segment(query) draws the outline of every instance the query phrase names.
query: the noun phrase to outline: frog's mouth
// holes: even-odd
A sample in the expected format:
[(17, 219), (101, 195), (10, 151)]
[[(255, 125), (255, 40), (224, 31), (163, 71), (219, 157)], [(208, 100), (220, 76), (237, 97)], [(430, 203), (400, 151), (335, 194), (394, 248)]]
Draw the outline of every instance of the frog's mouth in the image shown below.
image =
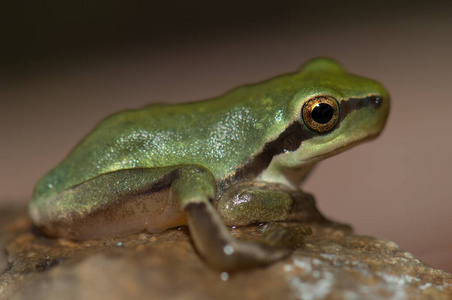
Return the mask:
[(304, 163), (307, 164), (315, 163), (319, 161), (336, 155), (356, 146), (363, 143), (374, 139), (380, 135), (380, 131), (376, 133), (372, 133), (361, 139), (357, 140), (351, 142), (326, 153), (315, 156), (305, 161)]

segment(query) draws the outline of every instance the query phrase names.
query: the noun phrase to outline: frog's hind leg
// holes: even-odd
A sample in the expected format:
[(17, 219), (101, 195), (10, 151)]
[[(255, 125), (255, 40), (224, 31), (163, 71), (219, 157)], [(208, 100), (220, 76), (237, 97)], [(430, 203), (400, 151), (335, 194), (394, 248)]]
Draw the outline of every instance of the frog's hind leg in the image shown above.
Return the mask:
[(196, 248), (206, 261), (214, 268), (225, 271), (231, 271), (241, 269), (251, 268), (265, 265), (280, 259), (290, 254), (290, 250), (286, 249), (279, 249), (263, 244), (238, 240), (232, 237), (209, 200), (214, 198), (216, 187), (215, 179), (209, 171), (199, 166), (186, 166), (179, 169), (178, 175), (175, 179), (171, 187), (171, 197), (176, 197), (187, 214), (190, 233)]
[(144, 231), (157, 232), (165, 230), (169, 228), (187, 224), (187, 216), (181, 209), (179, 203), (169, 197), (169, 191), (172, 183), (178, 172), (175, 168), (144, 168), (122, 170), (101, 175), (64, 191), (50, 198), (34, 199), (29, 206), (30, 215), (36, 225), (48, 236), (61, 237), (77, 240), (105, 238), (119, 236), (123, 236)]
[(261, 266), (282, 258), (289, 254), (289, 250), (277, 249), (268, 245), (237, 240), (232, 237), (211, 203), (216, 193), (216, 180), (210, 171), (198, 165), (182, 165), (165, 168), (135, 169), (123, 170), (105, 174), (68, 189), (49, 199), (35, 199), (30, 205), (30, 214), (35, 224), (47, 235), (68, 238), (76, 240), (126, 235), (143, 231), (162, 231), (169, 228), (188, 224), (195, 247), (208, 264), (217, 269), (227, 271)]

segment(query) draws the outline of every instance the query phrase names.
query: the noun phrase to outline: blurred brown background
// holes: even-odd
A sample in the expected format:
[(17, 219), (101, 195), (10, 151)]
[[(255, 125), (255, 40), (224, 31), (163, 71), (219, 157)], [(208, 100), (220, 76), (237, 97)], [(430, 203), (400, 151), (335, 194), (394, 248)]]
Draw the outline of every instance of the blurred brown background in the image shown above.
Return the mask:
[(42, 175), (62, 160), (74, 145), (102, 118), (121, 109), (138, 107), (155, 102), (179, 102), (197, 100), (218, 95), (236, 86), (265, 79), (282, 73), (295, 71), (307, 59), (317, 56), (328, 56), (339, 60), (348, 70), (383, 82), (392, 94), (392, 112), (386, 129), (381, 138), (323, 162), (308, 180), (305, 189), (316, 194), (320, 208), (330, 217), (351, 223), (357, 232), (386, 238), (394, 241), (430, 265), (452, 272), (452, 245), (451, 132), (452, 6), (446, 2), (386, 1), (261, 1), (251, 2), (234, 0), (221, 4), (210, 1), (170, 1), (166, 3), (112, 0), (107, 2), (98, 0), (70, 2), (48, 1), (15, 1), (3, 10), (0, 55), (0, 200), (5, 203), (26, 203), (31, 195), (34, 184)]

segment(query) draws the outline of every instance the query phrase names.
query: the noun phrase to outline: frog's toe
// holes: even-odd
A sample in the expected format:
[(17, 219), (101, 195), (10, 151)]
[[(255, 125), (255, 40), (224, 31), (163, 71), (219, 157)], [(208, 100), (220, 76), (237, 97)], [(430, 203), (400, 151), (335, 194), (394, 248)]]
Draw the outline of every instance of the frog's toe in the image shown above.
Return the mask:
[(299, 248), (305, 244), (305, 235), (312, 235), (312, 228), (298, 224), (270, 223), (269, 223), (264, 226), (262, 233), (261, 240), (262, 243), (276, 248), (291, 249), (295, 249)]
[(328, 223), (332, 222), (329, 220), (318, 210), (315, 199), (312, 195), (307, 193), (300, 192), (293, 195), (293, 204), (286, 221), (305, 222)]

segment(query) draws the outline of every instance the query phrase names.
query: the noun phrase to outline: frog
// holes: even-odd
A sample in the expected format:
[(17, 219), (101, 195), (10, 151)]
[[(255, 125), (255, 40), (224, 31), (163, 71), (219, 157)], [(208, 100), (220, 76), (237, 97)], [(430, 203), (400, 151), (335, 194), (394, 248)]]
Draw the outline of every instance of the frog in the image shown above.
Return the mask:
[[(29, 214), (35, 226), (47, 236), (75, 240), (98, 239), (122, 236), (145, 232), (156, 233), (186, 225), (196, 251), (204, 261), (214, 269), (232, 271), (264, 266), (285, 258), (293, 251), (277, 241), (239, 239), (232, 234), (230, 227), (291, 222), (302, 224), (328, 221), (317, 209), (312, 195), (301, 190), (300, 185), (318, 162), (378, 136), (384, 128), (389, 111), (389, 94), (379, 82), (349, 73), (336, 60), (320, 57), (309, 60), (296, 72), (280, 75), (262, 82), (240, 86), (220, 96), (201, 101), (175, 104), (152, 104), (142, 108), (122, 111), (105, 118), (77, 145), (62, 162), (44, 176), (36, 185), (29, 206)], [(279, 229), (267, 236), (284, 241), (290, 234)]]

